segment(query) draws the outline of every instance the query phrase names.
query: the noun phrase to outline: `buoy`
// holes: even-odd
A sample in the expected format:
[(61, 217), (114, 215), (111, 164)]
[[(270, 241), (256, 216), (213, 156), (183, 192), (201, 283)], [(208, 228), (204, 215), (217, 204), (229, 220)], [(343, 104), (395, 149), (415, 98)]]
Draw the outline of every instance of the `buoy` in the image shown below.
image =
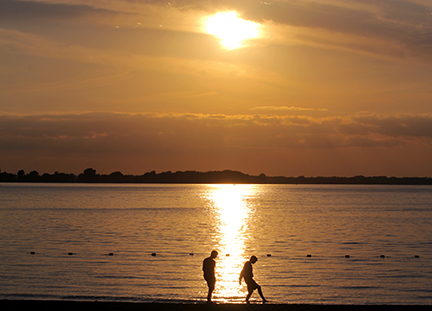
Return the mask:
[(67, 254), (70, 256), (74, 255), (74, 253), (70, 252)]
[(420, 256), (418, 255), (413, 256), (416, 258), (420, 258)]
[(108, 256), (113, 256), (114, 254), (113, 253), (109, 253)]
[(312, 257), (312, 255), (310, 254), (308, 254), (307, 257)]
[(33, 252), (30, 252), (31, 255), (35, 255), (35, 252), (31, 251)]
[(380, 258), (385, 258), (385, 255), (380, 255)]
[(271, 257), (272, 255), (271, 254), (267, 254), (267, 257)]
[(194, 253), (193, 252), (188, 255), (193, 256), (194, 256)]
[(156, 253), (152, 253), (151, 256), (156, 256)]
[(350, 258), (350, 255), (345, 255), (345, 258)]

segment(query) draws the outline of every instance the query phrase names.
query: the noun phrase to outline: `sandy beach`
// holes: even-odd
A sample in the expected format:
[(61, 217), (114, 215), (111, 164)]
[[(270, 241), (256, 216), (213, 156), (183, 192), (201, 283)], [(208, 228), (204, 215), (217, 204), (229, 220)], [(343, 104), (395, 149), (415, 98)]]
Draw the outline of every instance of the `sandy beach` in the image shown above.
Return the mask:
[(85, 311), (89, 310), (96, 311), (100, 310), (107, 311), (184, 311), (188, 310), (195, 311), (202, 311), (206, 310), (217, 311), (280, 311), (284, 310), (297, 311), (340, 311), (344, 310), (361, 311), (402, 310), (430, 310), (431, 305), (321, 305), (299, 304), (273, 304), (269, 303), (263, 304), (225, 304), (187, 303), (183, 304), (173, 303), (137, 303), (115, 302), (87, 302), (67, 301), (23, 300), (0, 300), (0, 306), (1, 310), (29, 310), (58, 311), (56, 310), (69, 311), (76, 310)]

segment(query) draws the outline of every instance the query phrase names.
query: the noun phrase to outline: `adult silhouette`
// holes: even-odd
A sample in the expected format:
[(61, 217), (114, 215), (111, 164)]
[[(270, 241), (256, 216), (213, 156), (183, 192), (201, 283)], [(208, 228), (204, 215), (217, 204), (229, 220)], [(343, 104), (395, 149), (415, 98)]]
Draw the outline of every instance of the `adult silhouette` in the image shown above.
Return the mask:
[(208, 290), (207, 301), (211, 303), (212, 296), (212, 292), (214, 291), (216, 280), (215, 273), (215, 269), (216, 263), (214, 259), (218, 256), (218, 252), (214, 250), (211, 253), (210, 257), (205, 258), (203, 262), (203, 266), (202, 269), (204, 274), (204, 278), (206, 281), (208, 286)]
[(248, 293), (246, 297), (246, 302), (248, 303), (250, 298), (253, 293), (254, 290), (257, 289), (259, 294), (263, 301), (263, 302), (267, 302), (267, 301), (264, 297), (262, 291), (261, 286), (257, 284), (255, 280), (253, 278), (253, 269), (252, 265), (256, 263), (258, 260), (256, 256), (251, 256), (249, 261), (245, 262), (244, 266), (240, 274), (239, 281), (240, 285), (243, 277), (247, 285)]

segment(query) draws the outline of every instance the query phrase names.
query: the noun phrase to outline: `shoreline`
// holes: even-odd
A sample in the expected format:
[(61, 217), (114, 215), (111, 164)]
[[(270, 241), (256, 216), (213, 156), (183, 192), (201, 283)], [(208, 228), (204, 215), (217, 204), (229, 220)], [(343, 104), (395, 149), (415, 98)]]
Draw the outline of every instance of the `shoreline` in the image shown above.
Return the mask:
[(306, 177), (302, 175), (297, 177), (275, 176), (268, 176), (263, 173), (257, 176), (247, 174), (237, 171), (230, 170), (201, 172), (195, 171), (181, 171), (173, 172), (169, 171), (158, 173), (154, 171), (148, 172), (142, 175), (125, 175), (117, 171), (110, 174), (97, 174), (95, 169), (89, 168), (79, 175), (55, 172), (54, 174), (44, 173), (41, 176), (37, 171), (33, 171), (27, 174), (22, 170), (15, 174), (0, 171), (0, 182), (25, 183), (107, 183), (146, 184), (150, 183), (163, 184), (286, 184), (339, 185), (343, 184), (356, 185), (432, 185), (432, 177), (423, 177), (367, 176), (359, 175), (350, 177), (338, 176), (324, 176)]
[(340, 311), (344, 310), (359, 311), (371, 311), (392, 310), (430, 310), (431, 305), (349, 305), (307, 304), (274, 304), (270, 303), (232, 304), (208, 304), (204, 302), (188, 303), (182, 303), (134, 302), (77, 301), (55, 300), (14, 300), (2, 299), (0, 303), (1, 310), (16, 310), (25, 309), (30, 310), (57, 311), (74, 311), (78, 310), (83, 311), (141, 311), (145, 310), (152, 311), (184, 311), (188, 310), (195, 311), (211, 310), (220, 311), (256, 311), (281, 311), (285, 310), (294, 311)]

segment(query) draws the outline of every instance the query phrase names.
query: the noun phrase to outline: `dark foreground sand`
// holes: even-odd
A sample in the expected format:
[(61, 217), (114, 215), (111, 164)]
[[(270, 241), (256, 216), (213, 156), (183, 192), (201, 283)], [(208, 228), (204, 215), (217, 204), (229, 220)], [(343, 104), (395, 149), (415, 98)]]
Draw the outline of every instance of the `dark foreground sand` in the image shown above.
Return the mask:
[(65, 301), (44, 301), (22, 300), (0, 300), (0, 310), (4, 311), (15, 310), (66, 311), (164, 311), (184, 311), (188, 310), (195, 311), (279, 311), (287, 310), (292, 311), (340, 311), (344, 310), (353, 311), (367, 311), (400, 310), (404, 311), (413, 310), (426, 310), (430, 311), (432, 309), (430, 305), (418, 305), (412, 306), (404, 305), (400, 306), (392, 305), (318, 305), (296, 304), (273, 304), (269, 303), (265, 304), (214, 304), (198, 303), (194, 304), (160, 303), (136, 303), (114, 302), (87, 302)]

